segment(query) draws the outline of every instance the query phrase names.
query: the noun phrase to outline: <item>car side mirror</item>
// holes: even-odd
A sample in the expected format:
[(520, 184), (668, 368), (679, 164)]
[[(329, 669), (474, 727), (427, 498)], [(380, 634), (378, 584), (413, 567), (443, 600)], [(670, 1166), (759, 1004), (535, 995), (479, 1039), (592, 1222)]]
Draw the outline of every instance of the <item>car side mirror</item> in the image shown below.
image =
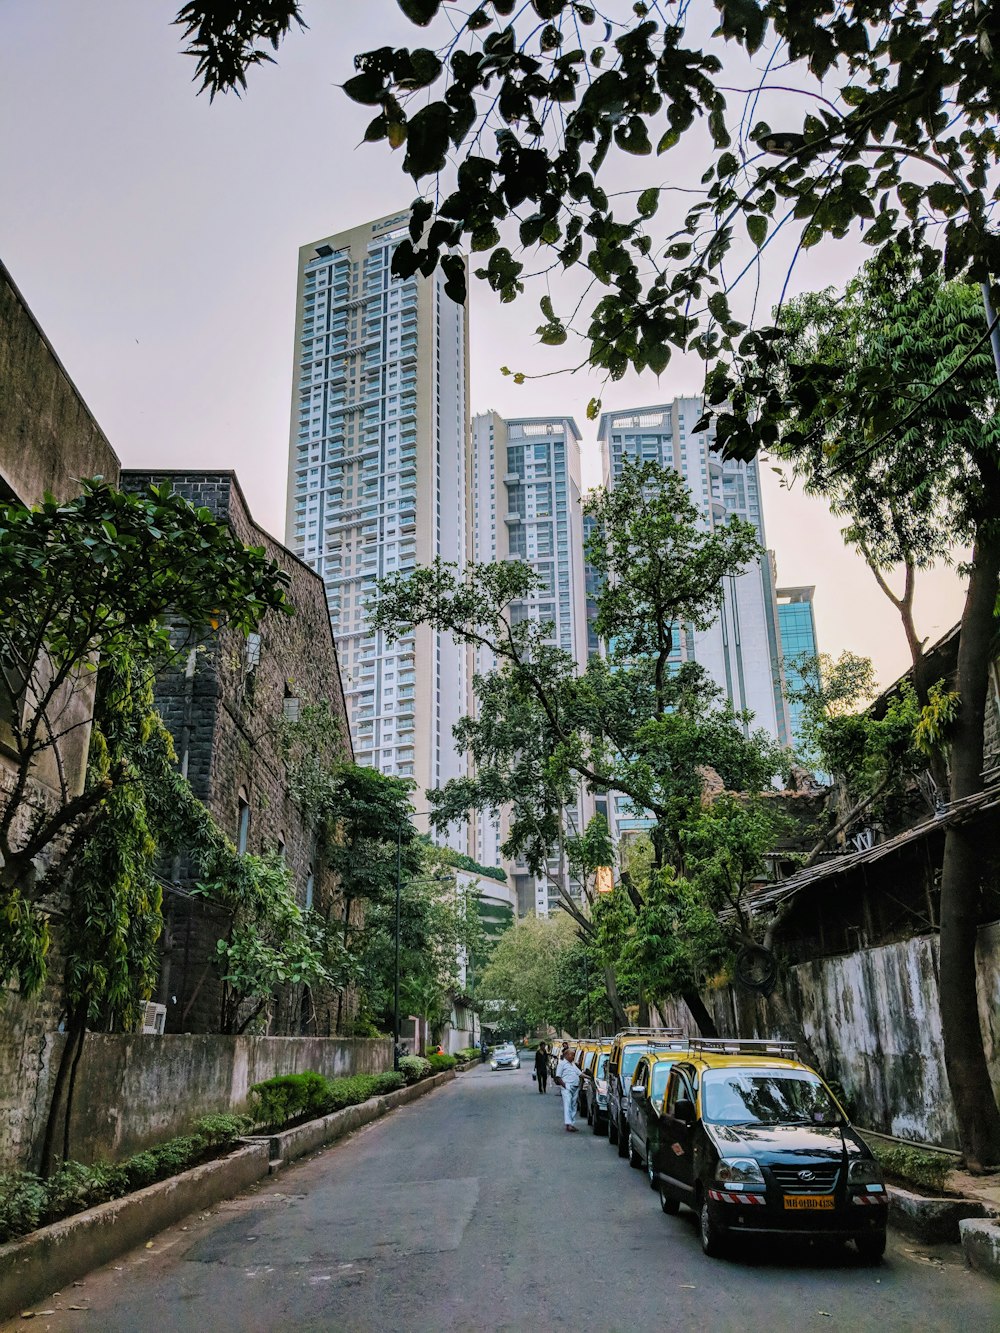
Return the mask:
[(676, 1119), (687, 1125), (693, 1124), (695, 1120), (695, 1107), (693, 1102), (687, 1099), (679, 1099), (675, 1105), (674, 1115)]
[(646, 1091), (644, 1087), (636, 1086), (631, 1089), (631, 1096), (633, 1101), (640, 1101), (646, 1097)]

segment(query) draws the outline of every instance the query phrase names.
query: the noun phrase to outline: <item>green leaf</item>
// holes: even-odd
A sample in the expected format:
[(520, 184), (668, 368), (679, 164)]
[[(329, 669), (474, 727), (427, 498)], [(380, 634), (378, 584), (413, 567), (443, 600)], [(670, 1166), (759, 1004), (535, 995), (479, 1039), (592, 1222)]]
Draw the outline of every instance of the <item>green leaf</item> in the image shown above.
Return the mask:
[(768, 225), (767, 218), (758, 214), (752, 214), (745, 220), (750, 238), (759, 250), (763, 244), (767, 234)]
[(427, 26), (436, 15), (440, 7), (441, 0), (398, 0), (399, 7), (409, 20), (419, 26)]
[(648, 188), (640, 193), (637, 203), (637, 211), (642, 219), (648, 219), (655, 215), (659, 204), (659, 188)]

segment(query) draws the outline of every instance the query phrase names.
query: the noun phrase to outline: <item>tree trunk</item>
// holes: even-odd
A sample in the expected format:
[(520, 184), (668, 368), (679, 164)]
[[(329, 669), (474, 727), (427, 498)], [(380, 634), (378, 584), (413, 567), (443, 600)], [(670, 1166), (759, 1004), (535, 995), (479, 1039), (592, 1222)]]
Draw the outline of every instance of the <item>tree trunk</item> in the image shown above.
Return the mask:
[(806, 1034), (800, 1018), (791, 1007), (780, 978), (768, 999), (770, 1009), (783, 1040), (794, 1042), (800, 1059), (822, 1074), (821, 1063)]
[(606, 992), (612, 1012), (613, 1020), (616, 1030), (624, 1029), (628, 1024), (628, 1018), (620, 999), (614, 969), (609, 965), (604, 966), (604, 978)]
[[(980, 1171), (991, 1165), (1000, 1165), (1000, 1116), (992, 1088), (985, 1054), (977, 1000), (975, 952), (981, 905), (981, 857), (975, 845), (975, 836), (955, 825), (946, 831), (940, 898), (940, 996), (945, 1062), (958, 1124), (959, 1137), (970, 1171)], [(992, 534), (988, 539), (980, 532), (975, 545), (961, 628), (958, 655), (958, 688), (961, 709), (953, 729), (950, 754), (951, 801), (957, 801), (982, 789), (984, 721), (1000, 562), (1000, 540)]]
[(682, 991), (682, 998), (687, 1005), (702, 1037), (715, 1038), (719, 1035), (713, 1018), (697, 991)]
[(78, 1039), (78, 1007), (68, 1016), (66, 1040), (60, 1058), (50, 1103), (41, 1152), (39, 1174), (46, 1179), (52, 1172), (53, 1148), (63, 1100), (63, 1093), (73, 1064), (76, 1043)]
[(74, 1094), (78, 1069), (86, 1035), (86, 1010), (84, 1010), (77, 1039), (75, 1052), (70, 1072), (68, 1084), (63, 1129), (63, 1145), (62, 1158), (64, 1163), (70, 1159), (71, 1120)]

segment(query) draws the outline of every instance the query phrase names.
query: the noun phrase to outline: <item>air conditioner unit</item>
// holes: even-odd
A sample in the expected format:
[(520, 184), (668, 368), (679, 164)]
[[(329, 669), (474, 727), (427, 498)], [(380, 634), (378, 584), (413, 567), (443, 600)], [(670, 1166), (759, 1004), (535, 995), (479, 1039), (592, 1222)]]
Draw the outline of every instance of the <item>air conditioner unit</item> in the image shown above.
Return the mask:
[(161, 1004), (147, 1003), (145, 1007), (144, 1017), (141, 1031), (143, 1035), (163, 1035), (165, 1030), (166, 1006)]

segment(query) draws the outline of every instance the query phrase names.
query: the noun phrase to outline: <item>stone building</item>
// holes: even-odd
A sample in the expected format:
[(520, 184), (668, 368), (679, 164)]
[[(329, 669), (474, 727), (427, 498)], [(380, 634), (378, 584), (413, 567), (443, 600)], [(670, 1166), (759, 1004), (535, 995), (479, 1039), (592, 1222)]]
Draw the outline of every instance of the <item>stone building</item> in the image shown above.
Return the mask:
[[(0, 496), (30, 504), (40, 503), (47, 492), (64, 501), (80, 494), (80, 479), (100, 475), (113, 482), (118, 480), (120, 462), (4, 265), (0, 263)], [(45, 1031), (55, 1030), (59, 1017), (59, 993), (49, 986), (31, 1002), (12, 994), (0, 996), (0, 1163), (18, 1159), (27, 1141), (26, 1096), (32, 1088)], [(60, 743), (60, 761), (70, 797), (83, 789), (93, 697), (93, 678), (77, 683), (60, 711), (64, 736)], [(18, 700), (6, 691), (0, 674), (0, 803), (8, 799), (18, 766), (10, 724)], [(35, 789), (43, 799), (58, 799), (51, 752), (32, 770)], [(49, 958), (50, 975), (58, 973), (58, 935)], [(0, 607), (0, 620), (16, 611), (16, 607)]]
[[(136, 491), (167, 479), (178, 494), (227, 521), (235, 535), (249, 545), (261, 546), (289, 577), (287, 596), (294, 614), (268, 613), (258, 632), (247, 637), (234, 630), (209, 631), (156, 686), (156, 704), (173, 736), (181, 770), (218, 825), (241, 851), (257, 854), (278, 852), (290, 868), (300, 904), (337, 918), (341, 913), (335, 880), (319, 858), (314, 835), (287, 794), (287, 773), (279, 741), (281, 718), (297, 718), (303, 706), (327, 704), (332, 721), (323, 758), (329, 762), (353, 757), (339, 666), (322, 578), (254, 523), (234, 472), (123, 471), (122, 487)], [(166, 892), (162, 971), (156, 999), (167, 1005), (168, 1032), (218, 1032), (221, 985), (215, 965), (216, 941), (225, 933), (226, 919), (220, 910), (185, 895), (189, 878), (183, 865), (176, 863), (168, 876), (175, 884)], [(296, 990), (277, 996), (269, 1021), (271, 1034), (331, 1035), (349, 1023), (353, 1000), (350, 995), (314, 995)]]

